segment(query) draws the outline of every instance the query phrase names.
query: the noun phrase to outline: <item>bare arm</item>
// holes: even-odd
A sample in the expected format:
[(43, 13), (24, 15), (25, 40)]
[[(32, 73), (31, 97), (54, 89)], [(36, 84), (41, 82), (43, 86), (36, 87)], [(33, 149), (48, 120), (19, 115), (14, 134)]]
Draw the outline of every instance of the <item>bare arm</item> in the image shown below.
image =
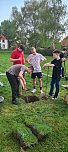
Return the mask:
[[(26, 82), (22, 74), (22, 70), (21, 72), (20, 70), (19, 77), (22, 81), (24, 85), (24, 89), (26, 90)], [(21, 84), (23, 87), (22, 83)]]
[(28, 63), (29, 63), (29, 59), (28, 61), (27, 57), (25, 61)]
[(31, 57), (31, 55), (29, 55), (26, 59), (25, 61), (30, 64), (32, 63), (30, 63)]
[(25, 61), (30, 64), (31, 64), (30, 61), (26, 59)]
[(44, 62), (44, 60), (47, 60), (45, 57), (43, 61), (42, 59), (41, 62), (41, 63)]
[(25, 61), (30, 64), (31, 64), (29, 58), (27, 57)]
[(47, 63), (43, 65), (43, 68), (48, 67), (54, 67), (56, 65), (49, 63)]
[(11, 63), (12, 62), (19, 61), (22, 59), (20, 58), (16, 59), (10, 58)]

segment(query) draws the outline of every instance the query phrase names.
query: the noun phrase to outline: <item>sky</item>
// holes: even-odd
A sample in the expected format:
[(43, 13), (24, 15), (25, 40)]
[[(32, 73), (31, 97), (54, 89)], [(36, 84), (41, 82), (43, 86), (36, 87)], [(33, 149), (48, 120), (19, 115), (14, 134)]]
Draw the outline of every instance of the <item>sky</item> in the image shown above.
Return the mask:
[[(2, 21), (9, 19), (11, 19), (11, 17), (12, 7), (16, 6), (20, 11), (20, 8), (24, 5), (24, 1), (26, 0), (0, 0), (0, 25)], [(68, 11), (68, 0), (62, 0), (63, 4), (67, 5), (67, 13)], [(68, 31), (66, 31), (66, 32), (63, 36), (64, 38), (67, 34), (68, 36)]]
[[(17, 6), (20, 11), (20, 8), (24, 5), (24, 1), (26, 0), (0, 0), (0, 23), (5, 20), (10, 19), (12, 10), (12, 7)], [(67, 5), (67, 11), (68, 9), (68, 0), (62, 0), (63, 3)]]
[(5, 20), (10, 19), (12, 10), (12, 7), (17, 6), (19, 10), (20, 10), (20, 9), (24, 4), (24, 0), (0, 0), (0, 23)]

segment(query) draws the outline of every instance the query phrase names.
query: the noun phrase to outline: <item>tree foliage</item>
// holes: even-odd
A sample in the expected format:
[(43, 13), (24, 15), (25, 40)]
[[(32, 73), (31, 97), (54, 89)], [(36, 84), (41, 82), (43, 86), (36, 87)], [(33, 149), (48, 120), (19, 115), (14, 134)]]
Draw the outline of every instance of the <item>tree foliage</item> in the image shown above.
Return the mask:
[(17, 41), (20, 41), (24, 43), (26, 46), (31, 47), (29, 46), (41, 47), (45, 47), (47, 45), (46, 42), (48, 43), (48, 39), (52, 39), (53, 41), (53, 47), (54, 45), (55, 39), (60, 39), (60, 34), (64, 32), (64, 24), (63, 19), (65, 18), (66, 12), (66, 6), (62, 4), (62, 0), (30, 0), (26, 0), (23, 7), (22, 6), (20, 12), (17, 7), (14, 7), (12, 8), (11, 21), (4, 21), (1, 25), (2, 32), (0, 29), (0, 31), (6, 35), (7, 35), (8, 38), (12, 40), (13, 40), (15, 36), (15, 40)]

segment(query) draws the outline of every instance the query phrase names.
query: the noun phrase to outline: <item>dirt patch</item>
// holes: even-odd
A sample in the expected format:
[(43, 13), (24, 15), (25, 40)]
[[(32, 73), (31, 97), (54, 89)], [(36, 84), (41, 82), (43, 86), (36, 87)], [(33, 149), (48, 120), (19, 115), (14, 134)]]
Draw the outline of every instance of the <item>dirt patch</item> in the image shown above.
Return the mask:
[(44, 100), (47, 100), (48, 98), (48, 97), (44, 95), (45, 96), (42, 96), (43, 101)]
[(15, 139), (17, 139), (20, 146), (24, 148), (22, 149), (26, 150), (28, 147), (21, 135), (16, 131), (16, 130), (12, 132), (12, 137), (13, 135)]
[(39, 101), (39, 98), (36, 96), (25, 96), (24, 98), (26, 103), (34, 102)]

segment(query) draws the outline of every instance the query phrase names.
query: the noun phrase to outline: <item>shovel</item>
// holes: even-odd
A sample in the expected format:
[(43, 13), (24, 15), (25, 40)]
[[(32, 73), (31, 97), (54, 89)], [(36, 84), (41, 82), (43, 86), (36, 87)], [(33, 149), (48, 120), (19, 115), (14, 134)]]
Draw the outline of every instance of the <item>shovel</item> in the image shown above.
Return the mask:
[(47, 67), (48, 69), (47, 70), (46, 81), (45, 90), (45, 94), (46, 95), (42, 96), (42, 100), (43, 99), (47, 100), (48, 99), (47, 94), (48, 84), (48, 80), (49, 70), (49, 66)]
[(25, 89), (24, 91), (24, 95), (25, 93), (24, 99), (27, 104), (28, 102), (28, 97)]
[(48, 79), (49, 71), (49, 67), (48, 67), (46, 79), (46, 84), (45, 88), (46, 88), (45, 93), (46, 95), (46, 91), (48, 87)]

